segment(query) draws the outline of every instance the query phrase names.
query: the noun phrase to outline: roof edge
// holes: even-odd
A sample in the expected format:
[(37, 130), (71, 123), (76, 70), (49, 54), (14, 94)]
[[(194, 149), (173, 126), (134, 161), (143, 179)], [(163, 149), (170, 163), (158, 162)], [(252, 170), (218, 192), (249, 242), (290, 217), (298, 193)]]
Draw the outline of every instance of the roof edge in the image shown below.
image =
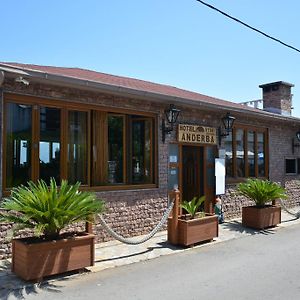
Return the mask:
[[(119, 85), (107, 84), (94, 81), (56, 74), (52, 74), (38, 70), (27, 70), (19, 67), (14, 67), (13, 70), (8, 70), (9, 65), (0, 63), (0, 69), (12, 74), (21, 74), (15, 70), (23, 70), (28, 71), (24, 75), (30, 79), (30, 78), (38, 82), (47, 83), (51, 82), (53, 84), (74, 88), (82, 88), (87, 90), (100, 91), (107, 93), (111, 93), (119, 95), (125, 95), (138, 98), (149, 99), (155, 102), (160, 102), (165, 101), (166, 103), (175, 102), (173, 103), (188, 105), (194, 107), (204, 107), (208, 109), (219, 109), (223, 111), (241, 112), (262, 117), (271, 117), (276, 119), (300, 122), (300, 118), (294, 117), (289, 117), (268, 112), (258, 109), (249, 109), (249, 107), (239, 104), (243, 107), (227, 107), (221, 104), (208, 103), (203, 101), (167, 95), (159, 93), (144, 91), (136, 89), (125, 87)], [(231, 103), (239, 105), (238, 103), (227, 101)]]

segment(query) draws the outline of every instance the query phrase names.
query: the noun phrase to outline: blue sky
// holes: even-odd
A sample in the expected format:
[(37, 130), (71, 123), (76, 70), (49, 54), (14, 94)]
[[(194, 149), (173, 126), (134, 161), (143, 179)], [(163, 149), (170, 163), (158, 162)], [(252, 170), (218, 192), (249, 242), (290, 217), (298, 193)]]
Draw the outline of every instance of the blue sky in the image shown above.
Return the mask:
[[(21, 1), (2, 1), (0, 14), (2, 27), (0, 41), (0, 61), (13, 61), (36, 64), (86, 68), (112, 74), (132, 77), (175, 86), (232, 101), (241, 102), (261, 98), (261, 90), (259, 84), (282, 80), (295, 84), (293, 91), (294, 116), (300, 116), (300, 79), (299, 74), (300, 54), (253, 32), (211, 10), (194, 0), (122, 0), (48, 1), (33, 0)], [(300, 1), (296, 0), (279, 1), (243, 0), (205, 0), (209, 3), (287, 43), (300, 49), (300, 20), (299, 16)]]

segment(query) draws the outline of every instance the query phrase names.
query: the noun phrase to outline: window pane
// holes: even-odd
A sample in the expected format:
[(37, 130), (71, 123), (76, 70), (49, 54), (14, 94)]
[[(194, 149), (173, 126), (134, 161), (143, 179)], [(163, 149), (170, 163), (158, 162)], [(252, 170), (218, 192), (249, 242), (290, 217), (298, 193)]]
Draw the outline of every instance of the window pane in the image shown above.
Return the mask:
[(237, 173), (237, 177), (244, 177), (245, 175), (245, 168), (244, 149), (244, 132), (242, 129), (238, 129), (236, 132), (236, 163)]
[(73, 111), (69, 111), (68, 118), (68, 181), (71, 183), (76, 183), (78, 180), (82, 184), (88, 184), (87, 174), (88, 170), (87, 165), (88, 164), (87, 147), (88, 143), (87, 136), (88, 138), (87, 129), (88, 112)]
[(119, 183), (124, 183), (123, 173), (124, 149), (123, 140), (124, 116), (108, 116), (108, 183), (112, 184)]
[(44, 180), (48, 183), (50, 182), (50, 178), (53, 177), (58, 184), (60, 181), (60, 129), (61, 125), (60, 118), (60, 109), (53, 108), (41, 107), (40, 110), (40, 134), (39, 151), (40, 179)]
[(152, 182), (152, 165), (151, 167), (152, 161), (152, 147), (151, 143), (152, 127), (152, 120), (133, 120), (132, 125), (132, 167), (131, 165), (132, 181), (134, 183), (148, 183)]
[(226, 138), (224, 143), (225, 145), (225, 160), (226, 172), (226, 176), (231, 177), (233, 177), (233, 157), (232, 140), (232, 132), (230, 132), (228, 136)]
[(248, 131), (248, 142), (247, 140), (248, 146), (248, 165), (249, 175), (250, 177), (254, 177), (255, 175), (255, 132), (253, 131)]
[(28, 105), (9, 103), (6, 106), (6, 187), (12, 187), (24, 184), (31, 179), (31, 155), (32, 133), (32, 107)]
[(257, 133), (257, 144), (258, 162), (258, 176), (266, 176), (265, 171), (265, 137), (264, 133)]
[(286, 174), (295, 174), (296, 172), (296, 159), (287, 159), (285, 160), (286, 170)]

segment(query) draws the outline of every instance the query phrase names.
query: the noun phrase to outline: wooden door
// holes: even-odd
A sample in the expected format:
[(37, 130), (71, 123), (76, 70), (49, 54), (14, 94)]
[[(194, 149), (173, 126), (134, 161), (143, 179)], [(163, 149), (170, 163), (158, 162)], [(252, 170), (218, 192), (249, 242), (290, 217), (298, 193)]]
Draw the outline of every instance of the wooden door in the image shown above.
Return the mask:
[(189, 146), (183, 146), (182, 149), (182, 200), (189, 201), (194, 197), (199, 197), (204, 195), (204, 187), (203, 164), (203, 147)]

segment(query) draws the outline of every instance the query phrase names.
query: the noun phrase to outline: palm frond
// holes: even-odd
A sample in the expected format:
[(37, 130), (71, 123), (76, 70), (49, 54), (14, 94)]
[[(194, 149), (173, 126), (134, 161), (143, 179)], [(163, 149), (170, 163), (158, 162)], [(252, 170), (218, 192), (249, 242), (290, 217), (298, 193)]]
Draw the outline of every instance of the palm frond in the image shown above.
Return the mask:
[(78, 182), (71, 186), (66, 180), (62, 180), (60, 188), (58, 188), (55, 180), (51, 178), (49, 187), (42, 179), (36, 183), (32, 182), (28, 182), (28, 186), (20, 186), (13, 189), (9, 198), (5, 198), (0, 206), (4, 211), (0, 211), (0, 222), (4, 222), (13, 223), (22, 227), (33, 229), (36, 235), (44, 234), (48, 236), (53, 236), (58, 234), (65, 227), (75, 222), (84, 221), (91, 221), (96, 213), (102, 213), (104, 209), (104, 202), (98, 199), (94, 193), (79, 191), (80, 183)]
[(238, 195), (242, 195), (255, 202), (256, 206), (263, 206), (267, 203), (274, 200), (279, 199), (283, 199), (288, 198), (285, 189), (278, 184), (267, 180), (253, 179), (248, 179), (247, 181), (238, 185), (237, 190)]
[(188, 201), (184, 201), (181, 203), (181, 207), (185, 209), (191, 216), (193, 218), (194, 218), (199, 209), (204, 202), (205, 200), (205, 196), (201, 196), (203, 197), (194, 197), (192, 200)]

